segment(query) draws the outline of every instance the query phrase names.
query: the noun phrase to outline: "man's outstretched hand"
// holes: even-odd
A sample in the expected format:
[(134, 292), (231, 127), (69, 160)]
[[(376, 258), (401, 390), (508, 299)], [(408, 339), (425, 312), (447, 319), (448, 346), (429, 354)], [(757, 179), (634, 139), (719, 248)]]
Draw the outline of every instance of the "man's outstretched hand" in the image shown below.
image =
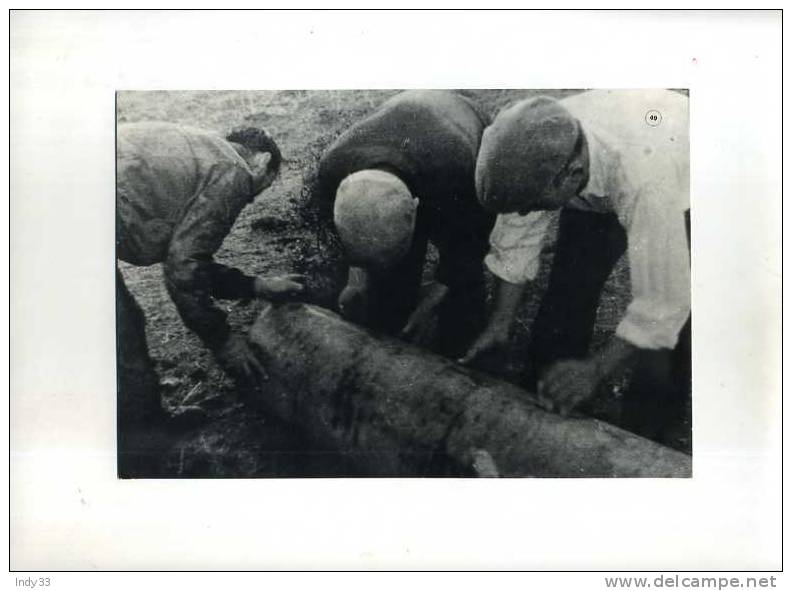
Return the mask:
[(549, 368), (539, 382), (537, 394), (541, 405), (548, 411), (554, 411), (564, 416), (568, 415), (576, 406), (590, 398), (594, 393), (601, 377), (595, 361), (591, 359), (585, 360), (565, 360), (557, 362)]
[(437, 307), (441, 304), (448, 294), (449, 289), (445, 284), (434, 281), (423, 286), (422, 298), (419, 304), (410, 316), (407, 322), (401, 331), (400, 336), (416, 344), (425, 344), (428, 340), (432, 322)]
[(502, 280), (496, 280), (495, 295), (495, 301), (490, 319), (487, 326), (484, 330), (469, 348), (467, 352), (462, 358), (457, 360), (460, 364), (468, 365), (484, 353), (501, 349), (509, 343), (509, 330), (516, 315), (516, 311), (525, 289), (525, 284), (510, 283)]
[(606, 346), (585, 360), (561, 360), (550, 366), (540, 380), (538, 390), (539, 402), (547, 409), (565, 415), (572, 411), (576, 406), (592, 397), (602, 380), (625, 368), (633, 361), (637, 348), (630, 343), (618, 337), (614, 337)]
[(215, 353), (219, 363), (224, 370), (235, 379), (246, 385), (258, 387), (262, 381), (268, 379), (266, 371), (250, 347), (247, 340), (242, 334), (232, 333), (221, 347)]
[(473, 343), (463, 357), (456, 361), (463, 365), (468, 365), (485, 353), (498, 350), (503, 348), (508, 344), (509, 338), (509, 333), (508, 328), (490, 325), (485, 329)]
[(338, 305), (340, 313), (346, 320), (359, 324), (366, 324), (368, 320), (368, 288), (358, 285), (348, 285), (342, 291), (338, 300)]
[(254, 292), (256, 296), (276, 302), (286, 301), (295, 297), (303, 293), (304, 289), (303, 283), (304, 277), (298, 274), (288, 274), (279, 276), (260, 276), (255, 278), (254, 283)]

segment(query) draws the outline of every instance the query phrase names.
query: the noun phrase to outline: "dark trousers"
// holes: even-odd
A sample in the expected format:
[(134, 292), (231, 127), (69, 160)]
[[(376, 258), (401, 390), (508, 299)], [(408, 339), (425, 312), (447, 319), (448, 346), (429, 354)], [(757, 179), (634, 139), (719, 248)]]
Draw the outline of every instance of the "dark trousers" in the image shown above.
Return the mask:
[(486, 288), (483, 262), (491, 223), (488, 217), (484, 217), (481, 227), (467, 232), (455, 232), (448, 225), (428, 217), (418, 219), (411, 249), (406, 257), (395, 267), (386, 272), (372, 277), (370, 327), (387, 334), (396, 334), (403, 328), (419, 301), (422, 274), (430, 235), (438, 249), (440, 259), (436, 278), (450, 289), (437, 311), (438, 317), (436, 348), (439, 353), (452, 357), (462, 356), (473, 339), (482, 331), (486, 321)]
[[(464, 355), (468, 348), (485, 327), (487, 319), (486, 302), (486, 286), (483, 261), (485, 253), (475, 250), (455, 251), (446, 254), (445, 269), (448, 278), (449, 292), (447, 297), (440, 306), (438, 312), (438, 351), (444, 355), (454, 358), (458, 358)], [(441, 252), (441, 258), (445, 254)]]
[[(608, 277), (627, 246), (626, 234), (615, 215), (569, 210), (562, 210), (556, 249), (548, 286), (533, 325), (530, 352), (534, 367), (534, 375), (540, 375), (553, 362), (563, 359), (582, 359), (587, 357), (602, 289)], [(674, 350), (638, 350), (629, 385), (624, 395), (622, 410), (625, 427), (649, 438), (658, 439), (674, 421), (683, 420), (691, 385), (690, 319), (687, 320)]]
[(164, 416), (159, 393), (159, 381), (147, 346), (145, 334), (145, 320), (141, 309), (128, 290), (118, 269), (116, 274), (117, 380), (117, 390), (118, 412), (117, 417), (119, 473), (122, 477), (135, 475), (150, 458), (146, 457), (148, 453), (145, 432)]

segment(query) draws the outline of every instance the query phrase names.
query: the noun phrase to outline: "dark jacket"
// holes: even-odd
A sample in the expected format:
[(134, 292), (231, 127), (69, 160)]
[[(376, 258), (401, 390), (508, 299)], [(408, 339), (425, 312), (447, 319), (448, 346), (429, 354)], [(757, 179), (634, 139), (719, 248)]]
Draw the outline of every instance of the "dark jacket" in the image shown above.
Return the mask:
[(118, 258), (135, 265), (148, 265), (163, 262), (167, 288), (186, 326), (195, 332), (211, 348), (217, 348), (225, 341), (230, 331), (225, 312), (214, 303), (213, 298), (234, 299), (253, 297), (253, 279), (240, 271), (214, 262), (213, 258), (244, 206), (254, 200), (252, 174), (244, 160), (227, 141), (208, 132), (168, 123), (147, 122), (119, 125), (117, 132), (117, 221), (116, 244)]
[(448, 281), (448, 269), (444, 262), (451, 258), (452, 251), (473, 249), (481, 259), (486, 254), (488, 237), (494, 218), (479, 206), (475, 191), (474, 173), (481, 137), (487, 121), (467, 98), (450, 91), (406, 91), (389, 99), (370, 115), (354, 125), (341, 135), (324, 154), (319, 166), (318, 188), (323, 198), (333, 201), (339, 183), (347, 176), (363, 169), (381, 169), (397, 175), (419, 200), (417, 231), (425, 230), (440, 251), (441, 260), (438, 279)]

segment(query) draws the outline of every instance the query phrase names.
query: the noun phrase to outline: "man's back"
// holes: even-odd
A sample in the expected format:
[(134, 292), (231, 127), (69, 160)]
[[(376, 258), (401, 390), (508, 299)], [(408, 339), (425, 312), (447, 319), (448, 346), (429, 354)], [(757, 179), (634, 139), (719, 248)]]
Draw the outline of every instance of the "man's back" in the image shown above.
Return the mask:
[(588, 134), (593, 134), (619, 156), (626, 175), (633, 184), (638, 185), (648, 182), (656, 175), (671, 175), (678, 186), (683, 209), (689, 207), (689, 98), (677, 92), (660, 89), (642, 90), (597, 90), (589, 91), (563, 99), (561, 103), (582, 125)]
[(643, 144), (667, 147), (674, 150), (684, 150), (688, 145), (689, 116), (688, 111), (689, 100), (687, 96), (674, 91), (659, 89), (647, 89), (645, 90), (592, 90), (564, 98), (560, 102), (574, 116), (583, 123), (606, 129), (626, 143)]
[(118, 179), (119, 189), (129, 190), (135, 193), (137, 205), (154, 216), (173, 221), (186, 202), (196, 195), (203, 181), (210, 176), (214, 169), (235, 166), (247, 169), (245, 162), (224, 139), (202, 130), (164, 122), (144, 122), (118, 125), (117, 153)]
[(161, 261), (171, 237), (174, 226), (179, 223), (196, 200), (210, 188), (215, 195), (227, 193), (229, 198), (241, 197), (247, 199), (249, 195), (236, 195), (246, 191), (245, 186), (250, 180), (250, 171), (247, 165), (227, 141), (206, 131), (163, 122), (145, 122), (119, 125), (117, 140), (117, 191), (118, 245), (120, 258), (136, 264), (148, 264)]
[(469, 177), (471, 187), (475, 160), (485, 122), (469, 101), (460, 95), (446, 91), (416, 91), (401, 92), (384, 103), (373, 113), (347, 130), (327, 151), (321, 162), (319, 175), (323, 190), (332, 198), (339, 183), (349, 174), (368, 168), (382, 168), (396, 173), (419, 199), (443, 199), (436, 189), (457, 187), (459, 179)]

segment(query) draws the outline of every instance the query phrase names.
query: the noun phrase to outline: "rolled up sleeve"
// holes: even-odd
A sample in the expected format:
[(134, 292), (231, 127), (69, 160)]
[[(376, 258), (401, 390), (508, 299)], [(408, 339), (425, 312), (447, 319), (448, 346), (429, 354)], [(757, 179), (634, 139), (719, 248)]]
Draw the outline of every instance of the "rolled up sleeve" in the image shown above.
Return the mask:
[(486, 266), (497, 277), (509, 283), (520, 284), (536, 279), (539, 269), (539, 258), (544, 240), (553, 217), (551, 212), (533, 212), (523, 216), (515, 213), (499, 215), (490, 236), (490, 250), (485, 259)]
[(680, 332), (690, 313), (690, 262), (684, 208), (671, 192), (674, 186), (655, 184), (643, 189), (637, 200), (628, 229), (628, 249), (633, 299), (616, 331), (616, 335), (642, 349), (670, 349), (675, 347)]

